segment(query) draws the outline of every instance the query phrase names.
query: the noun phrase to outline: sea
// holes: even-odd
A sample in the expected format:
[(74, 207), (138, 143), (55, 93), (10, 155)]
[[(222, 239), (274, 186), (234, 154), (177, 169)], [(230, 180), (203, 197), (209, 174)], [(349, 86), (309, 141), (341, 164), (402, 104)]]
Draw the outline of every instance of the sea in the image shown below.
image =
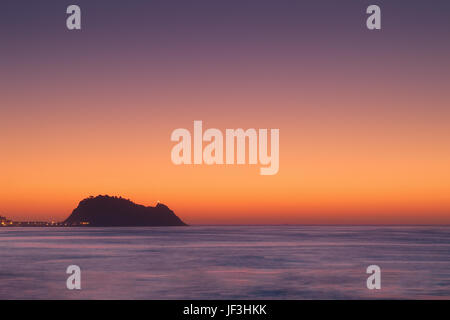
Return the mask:
[[(106, 228), (0, 228), (0, 299), (213, 299), (450, 299), (450, 226), (287, 226), (217, 226)], [(69, 290), (66, 285), (69, 276), (66, 272), (69, 265), (80, 266), (81, 290)], [(380, 269), (380, 289), (369, 289), (367, 267), (376, 264)]]

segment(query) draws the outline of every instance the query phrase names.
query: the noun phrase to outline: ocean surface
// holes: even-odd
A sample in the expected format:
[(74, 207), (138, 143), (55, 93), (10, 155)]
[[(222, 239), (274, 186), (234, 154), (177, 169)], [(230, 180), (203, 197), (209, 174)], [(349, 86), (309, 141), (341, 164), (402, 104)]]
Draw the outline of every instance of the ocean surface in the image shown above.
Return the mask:
[[(191, 226), (187, 227), (126, 228), (0, 228), (0, 299), (362, 299), (450, 299), (450, 226), (434, 227), (422, 226)], [(81, 290), (67, 290), (66, 285), (66, 267), (77, 264), (81, 269)], [(381, 290), (368, 290), (366, 268), (373, 263), (381, 268)]]

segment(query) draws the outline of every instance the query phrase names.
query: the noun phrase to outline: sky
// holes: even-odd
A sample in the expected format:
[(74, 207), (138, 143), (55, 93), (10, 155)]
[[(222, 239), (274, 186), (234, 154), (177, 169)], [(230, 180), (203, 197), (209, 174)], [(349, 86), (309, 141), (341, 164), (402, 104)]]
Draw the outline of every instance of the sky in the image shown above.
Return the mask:
[[(381, 223), (450, 223), (450, 1), (342, 1), (320, 0), (136, 1), (47, 1), (2, 0), (0, 14), (0, 214), (16, 220), (64, 220), (84, 197), (101, 194), (122, 196), (144, 205), (166, 204), (188, 224)], [(171, 132), (179, 127), (193, 131), (193, 120), (202, 120), (204, 128), (280, 129), (280, 170), (275, 176), (260, 176), (259, 165), (173, 165), (170, 155), (175, 142), (170, 141)], [(82, 14), (82, 30), (70, 31), (66, 28), (66, 7), (71, 4), (80, 5)], [(381, 6), (382, 30), (369, 31), (366, 27), (366, 9), (371, 3)]]

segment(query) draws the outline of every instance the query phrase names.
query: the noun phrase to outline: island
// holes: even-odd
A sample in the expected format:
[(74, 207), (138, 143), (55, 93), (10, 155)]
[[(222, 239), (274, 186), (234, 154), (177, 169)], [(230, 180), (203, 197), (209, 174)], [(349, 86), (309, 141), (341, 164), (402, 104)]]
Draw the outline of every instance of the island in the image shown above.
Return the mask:
[(48, 222), (30, 221), (22, 222), (9, 220), (0, 216), (0, 227), (76, 227), (80, 226), (103, 227), (127, 227), (150, 226), (186, 226), (186, 224), (170, 209), (166, 205), (159, 203), (154, 207), (139, 205), (130, 200), (119, 197), (104, 195), (100, 195), (95, 197), (90, 197), (82, 200), (65, 221), (61, 222)]

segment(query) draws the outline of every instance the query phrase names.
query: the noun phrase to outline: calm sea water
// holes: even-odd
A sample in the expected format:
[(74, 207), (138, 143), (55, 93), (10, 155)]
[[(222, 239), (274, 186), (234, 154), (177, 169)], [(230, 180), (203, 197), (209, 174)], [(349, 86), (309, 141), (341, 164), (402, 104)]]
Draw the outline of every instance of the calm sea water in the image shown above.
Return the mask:
[[(450, 299), (450, 227), (405, 226), (220, 226), (193, 226), (189, 227), (127, 228), (0, 228), (0, 299), (347, 299), (370, 298), (425, 298)], [(66, 267), (73, 264), (80, 266), (82, 271), (82, 290), (66, 290)], [(382, 290), (367, 290), (366, 285), (366, 267), (372, 264), (380, 265)]]

